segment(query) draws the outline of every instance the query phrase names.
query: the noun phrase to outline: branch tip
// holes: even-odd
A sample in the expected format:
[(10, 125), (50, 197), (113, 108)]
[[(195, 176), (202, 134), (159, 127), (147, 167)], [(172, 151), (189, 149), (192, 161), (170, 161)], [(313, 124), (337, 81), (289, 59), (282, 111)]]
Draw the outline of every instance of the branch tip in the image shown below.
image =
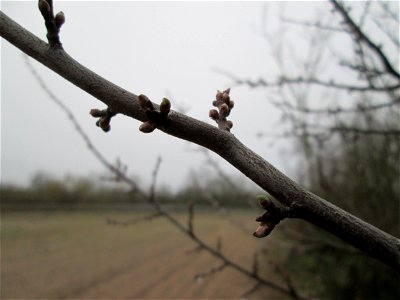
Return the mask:
[(49, 3), (45, 0), (39, 0), (38, 3), (38, 7), (44, 19), (46, 20), (51, 18), (51, 8)]
[(57, 13), (55, 17), (55, 24), (58, 29), (62, 28), (61, 27), (65, 22), (65, 14), (61, 11)]

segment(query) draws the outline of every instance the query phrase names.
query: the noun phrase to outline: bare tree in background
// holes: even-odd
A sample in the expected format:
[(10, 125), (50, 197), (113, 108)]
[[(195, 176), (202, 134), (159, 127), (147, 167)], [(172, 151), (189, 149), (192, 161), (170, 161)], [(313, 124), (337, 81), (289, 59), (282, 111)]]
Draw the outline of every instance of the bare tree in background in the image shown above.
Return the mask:
[[(400, 130), (397, 122), (381, 124), (374, 124), (373, 120), (367, 119), (359, 124), (348, 124), (349, 117), (354, 115), (371, 116), (378, 120), (387, 112), (393, 115), (392, 120), (396, 121), (400, 116), (400, 75), (398, 69), (399, 31), (398, 7), (395, 2), (364, 2), (356, 7), (358, 11), (357, 20), (351, 16), (344, 5), (332, 0), (333, 14), (322, 13), (316, 21), (312, 22), (287, 18), (282, 11), (280, 18), (282, 22), (279, 32), (269, 32), (267, 22), (262, 34), (270, 47), (270, 51), (279, 71), (275, 78), (243, 79), (236, 75), (225, 71), (219, 71), (232, 79), (234, 85), (244, 85), (254, 88), (268, 88), (268, 100), (283, 111), (282, 120), (290, 120), (291, 126), (281, 136), (299, 136), (321, 140), (327, 140), (333, 137), (335, 133), (346, 133), (400, 136)], [(303, 41), (304, 47), (297, 49), (295, 44)], [(373, 32), (373, 37), (379, 37), (377, 42), (366, 32)], [(260, 137), (271, 133), (260, 131)], [(264, 16), (265, 20), (274, 16)]]
[[(257, 219), (261, 223), (254, 234), (259, 237), (267, 236), (280, 221), (287, 218), (295, 218), (305, 220), (331, 233), (369, 255), (396, 270), (400, 271), (400, 243), (399, 239), (377, 228), (304, 189), (283, 174), (262, 158), (246, 147), (230, 133), (233, 124), (229, 117), (230, 112), (234, 105), (230, 97), (230, 90), (218, 92), (209, 115), (217, 123), (218, 128), (171, 110), (171, 102), (167, 99), (163, 99), (158, 106), (144, 95), (135, 95), (113, 84), (84, 67), (74, 60), (63, 50), (59, 34), (60, 29), (65, 20), (63, 12), (54, 15), (52, 0), (39, 0), (39, 8), (44, 18), (47, 31), (48, 45), (7, 17), (4, 13), (0, 13), (0, 35), (21, 50), (106, 104), (108, 108), (101, 110), (92, 110), (91, 115), (98, 118), (97, 124), (105, 131), (109, 131), (112, 118), (117, 114), (123, 114), (143, 122), (139, 129), (143, 132), (149, 133), (156, 129), (176, 137), (198, 144), (215, 152), (234, 166), (280, 202), (279, 207), (268, 199), (261, 200), (265, 213)], [(320, 138), (320, 131), (308, 133), (310, 126), (298, 121), (294, 113), (306, 111), (306, 115), (313, 114), (307, 106), (303, 105), (307, 90), (292, 87), (293, 85), (312, 84), (323, 86), (329, 85), (342, 90), (357, 91), (371, 90), (379, 94), (385, 86), (391, 97), (383, 102), (368, 103), (361, 107), (340, 108), (340, 110), (362, 110), (369, 111), (378, 106), (386, 107), (398, 104), (399, 74), (380, 47), (373, 43), (353, 20), (344, 5), (332, 0), (332, 6), (341, 19), (346, 32), (350, 35), (358, 47), (357, 53), (366, 53), (359, 56), (364, 59), (355, 63), (344, 60), (343, 64), (348, 68), (366, 76), (367, 84), (362, 86), (314, 78), (316, 62), (305, 66), (308, 71), (300, 77), (282, 77), (273, 84), (260, 80), (258, 84), (266, 86), (286, 86), (301, 97), (301, 103), (282, 102), (283, 107), (294, 112), (286, 115), (292, 118), (294, 124), (308, 134)], [(358, 133), (375, 133), (379, 129), (370, 130), (360, 127), (355, 127), (344, 124), (340, 126), (328, 123), (316, 127), (328, 126), (331, 132), (351, 131)], [(399, 131), (391, 127), (380, 129), (379, 134), (399, 135)], [(182, 229), (194, 238), (189, 217), (188, 226)], [(368, 59), (371, 55), (377, 57), (377, 65), (370, 64)]]
[[(220, 72), (230, 78), (235, 85), (265, 89), (268, 93), (267, 100), (282, 111), (281, 132), (260, 131), (259, 136), (267, 139), (288, 138), (297, 144), (296, 150), (302, 154), (299, 175), (302, 182), (314, 192), (331, 200), (336, 204), (394, 235), (399, 236), (400, 162), (400, 106), (399, 41), (399, 3), (386, 1), (375, 2), (341, 3), (332, 0), (332, 13), (323, 12), (313, 21), (288, 18), (283, 7), (279, 17), (281, 26), (278, 33), (268, 31), (269, 8), (266, 4), (262, 32), (278, 70), (276, 77), (244, 78), (225, 70)], [(319, 276), (326, 293), (323, 297), (338, 298), (362, 298), (385, 299), (399, 296), (397, 277), (368, 262), (351, 249), (310, 228), (304, 228), (302, 232), (289, 230), (288, 234), (294, 244), (288, 266), (295, 263), (301, 255), (323, 255), (327, 253), (336, 261), (341, 261), (340, 266), (323, 259), (301, 266), (303, 278), (307, 268)], [(291, 51), (300, 40), (307, 46), (295, 51)], [(339, 273), (347, 280), (336, 278)]]

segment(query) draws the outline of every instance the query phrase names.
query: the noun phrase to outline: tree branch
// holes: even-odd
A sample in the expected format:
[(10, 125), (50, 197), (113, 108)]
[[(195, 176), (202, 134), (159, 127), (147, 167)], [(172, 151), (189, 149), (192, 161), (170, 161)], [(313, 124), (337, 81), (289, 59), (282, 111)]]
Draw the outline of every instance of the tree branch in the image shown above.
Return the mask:
[(392, 101), (366, 105), (362, 104), (357, 104), (357, 106), (352, 108), (343, 108), (339, 106), (332, 108), (324, 108), (314, 109), (306, 107), (295, 106), (288, 102), (282, 102), (274, 101), (272, 102), (275, 106), (288, 109), (294, 111), (302, 113), (311, 114), (322, 114), (327, 116), (348, 113), (357, 113), (370, 111), (379, 110), (384, 108), (388, 108), (400, 104), (400, 99), (395, 99), (397, 100)]
[(247, 85), (252, 88), (259, 87), (281, 87), (286, 85), (303, 84), (311, 84), (321, 86), (328, 88), (335, 89), (346, 90), (352, 92), (385, 92), (398, 90), (400, 87), (400, 83), (390, 85), (380, 86), (373, 86), (367, 85), (365, 86), (348, 84), (342, 83), (338, 83), (332, 80), (322, 80), (315, 78), (293, 77), (294, 78), (286, 77), (281, 77), (278, 81), (270, 82), (262, 78), (256, 80), (246, 79), (241, 79), (232, 74), (228, 72), (223, 70), (215, 69), (215, 71), (233, 80), (235, 85)]
[(380, 46), (375, 44), (361, 29), (353, 20), (345, 8), (342, 4), (335, 0), (329, 0), (333, 5), (335, 10), (341, 15), (345, 23), (349, 28), (356, 41), (358, 40), (364, 43), (378, 56), (387, 72), (395, 77), (395, 78), (400, 79), (400, 74), (392, 65), (389, 61), (386, 55), (382, 50)]
[(47, 86), (26, 58), (27, 66), (51, 100), (55, 102), (66, 114), (79, 134), (88, 146), (89, 150), (93, 153), (98, 160), (115, 175), (116, 179), (121, 180), (128, 184), (132, 190), (136, 192), (154, 206), (155, 212), (151, 214), (125, 221), (119, 221), (109, 218), (105, 221), (110, 225), (117, 225), (126, 226), (144, 221), (149, 221), (155, 218), (162, 217), (166, 218), (170, 223), (176, 227), (185, 235), (197, 244), (196, 249), (189, 252), (205, 250), (218, 259), (222, 261), (224, 266), (230, 267), (243, 274), (255, 280), (260, 285), (264, 285), (279, 291), (284, 294), (288, 295), (295, 299), (300, 299), (307, 300), (308, 298), (299, 296), (296, 292), (295, 296), (291, 290), (273, 282), (268, 279), (263, 279), (258, 273), (252, 272), (242, 267), (234, 261), (225, 256), (222, 252), (222, 242), (219, 236), (216, 247), (212, 247), (201, 239), (194, 231), (193, 220), (194, 216), (193, 203), (189, 203), (189, 210), (188, 223), (186, 227), (182, 224), (171, 214), (163, 208), (156, 198), (156, 187), (157, 177), (161, 163), (161, 157), (158, 157), (152, 173), (152, 179), (148, 194), (138, 189), (136, 183), (125, 174), (123, 166), (118, 159), (116, 168), (95, 148), (87, 135), (69, 109)]
[[(168, 125), (157, 128), (173, 136), (195, 143), (214, 151), (252, 180), (283, 204), (291, 209), (293, 217), (304, 219), (328, 231), (398, 271), (400, 271), (400, 240), (363, 221), (302, 188), (261, 157), (242, 144), (233, 134), (171, 110), (168, 116), (169, 120)], [(113, 112), (120, 113), (144, 122), (148, 121), (145, 111), (141, 108), (137, 96), (113, 84), (80, 64), (72, 58), (62, 49), (54, 49), (9, 18), (4, 13), (0, 11), (0, 35), (21, 50), (74, 84), (106, 104)]]

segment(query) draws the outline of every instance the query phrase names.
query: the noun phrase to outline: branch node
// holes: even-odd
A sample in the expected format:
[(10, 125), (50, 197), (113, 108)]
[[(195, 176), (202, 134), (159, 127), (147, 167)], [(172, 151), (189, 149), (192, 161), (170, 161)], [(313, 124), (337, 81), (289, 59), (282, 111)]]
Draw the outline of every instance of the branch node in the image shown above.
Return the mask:
[(113, 118), (117, 113), (111, 111), (110, 108), (106, 108), (108, 109), (99, 110), (101, 109), (91, 109), (90, 112), (91, 115), (96, 118), (100, 118), (96, 121), (96, 125), (101, 128), (104, 132), (106, 132), (110, 131), (111, 127), (110, 124), (112, 116)]
[(45, 25), (47, 30), (46, 38), (47, 37), (50, 48), (55, 49), (62, 49), (62, 43), (61, 45), (59, 34), (61, 26), (65, 23), (65, 14), (61, 11), (54, 16), (53, 9), (53, 2), (48, 0), (38, 0), (38, 7), (45, 21)]
[(276, 206), (268, 196), (261, 195), (257, 197), (258, 201), (261, 206), (265, 211), (262, 215), (256, 218), (256, 221), (261, 223), (253, 234), (255, 237), (260, 238), (268, 236), (272, 231), (275, 227), (282, 220), (289, 216), (290, 209), (285, 207), (281, 208)]
[(231, 110), (234, 106), (234, 102), (230, 100), (230, 90), (229, 88), (222, 92), (217, 90), (216, 98), (217, 99), (212, 102), (213, 106), (214, 106), (218, 108), (218, 110), (212, 108), (209, 112), (209, 117), (215, 121), (220, 129), (225, 130), (229, 132), (233, 125), (232, 121), (226, 119), (229, 115), (231, 111)]
[(153, 104), (147, 96), (142, 94), (138, 96), (139, 103), (141, 107), (145, 112), (149, 120), (140, 125), (139, 130), (145, 133), (150, 133), (154, 131), (157, 127), (166, 125), (168, 120), (168, 115), (170, 111), (171, 107), (171, 103), (167, 98), (163, 98), (161, 102), (158, 110), (156, 110)]

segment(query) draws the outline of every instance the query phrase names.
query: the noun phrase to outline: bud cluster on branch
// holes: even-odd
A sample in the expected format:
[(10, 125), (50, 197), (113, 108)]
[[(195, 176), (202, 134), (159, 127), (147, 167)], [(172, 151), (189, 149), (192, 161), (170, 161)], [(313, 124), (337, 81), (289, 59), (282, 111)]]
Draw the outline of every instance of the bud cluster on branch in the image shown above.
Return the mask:
[(140, 125), (139, 130), (145, 133), (150, 133), (155, 130), (158, 126), (162, 126), (166, 125), (168, 117), (171, 107), (171, 103), (167, 98), (163, 98), (161, 102), (158, 110), (156, 110), (153, 104), (147, 96), (142, 94), (138, 96), (139, 103), (143, 110), (144, 109), (149, 120), (145, 122)]
[(110, 131), (111, 128), (110, 125), (111, 118), (115, 116), (117, 114), (116, 113), (111, 111), (110, 108), (105, 109), (101, 110), (97, 109), (92, 109), (91, 108), (90, 113), (93, 117), (100, 118), (96, 121), (96, 125), (101, 128), (104, 132), (106, 132)]
[(228, 131), (233, 127), (233, 125), (232, 121), (226, 119), (229, 115), (231, 111), (231, 110), (234, 106), (234, 102), (230, 100), (230, 89), (226, 90), (222, 92), (217, 90), (216, 99), (215, 101), (213, 101), (212, 105), (216, 107), (219, 109), (211, 109), (209, 112), (209, 117), (213, 119), (218, 125), (218, 128)]
[(259, 202), (261, 206), (265, 211), (265, 212), (255, 220), (261, 223), (253, 234), (255, 237), (260, 238), (268, 236), (272, 231), (275, 227), (282, 220), (289, 216), (290, 208), (281, 207), (277, 207), (268, 196), (261, 195), (257, 197)]
[(50, 47), (56, 49), (62, 49), (62, 45), (60, 41), (59, 35), (60, 27), (64, 24), (65, 20), (65, 14), (61, 11), (54, 16), (53, 9), (53, 4), (52, 0), (38, 0), (38, 7), (45, 21), (45, 25), (47, 30), (47, 34), (46, 36), (48, 40)]

